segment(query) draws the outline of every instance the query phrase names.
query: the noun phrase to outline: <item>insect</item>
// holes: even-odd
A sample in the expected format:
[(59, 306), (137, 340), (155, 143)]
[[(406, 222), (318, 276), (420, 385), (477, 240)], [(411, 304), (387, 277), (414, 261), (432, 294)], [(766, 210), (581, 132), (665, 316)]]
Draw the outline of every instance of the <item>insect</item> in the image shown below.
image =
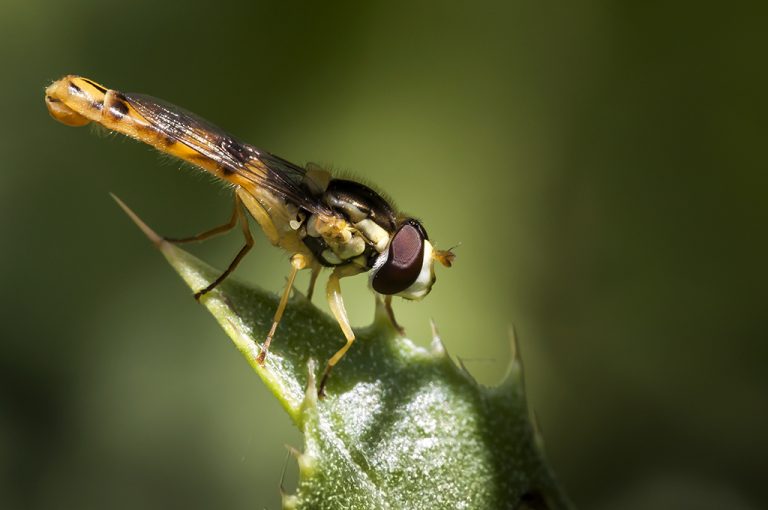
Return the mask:
[(254, 218), (272, 244), (290, 253), (290, 273), (258, 360), (263, 363), (283, 314), (298, 270), (310, 269), (311, 275), (307, 296), (311, 298), (319, 272), (324, 267), (331, 269), (326, 288), (327, 302), (347, 341), (327, 362), (317, 391), (321, 397), (333, 367), (338, 364), (355, 340), (344, 306), (340, 285), (341, 278), (368, 272), (370, 287), (379, 298), (383, 295), (386, 310), (393, 324), (397, 327), (391, 305), (393, 295), (415, 301), (427, 295), (435, 282), (434, 261), (450, 268), (454, 257), (452, 250), (436, 250), (419, 220), (398, 212), (374, 190), (356, 181), (333, 178), (330, 172), (316, 165), (299, 166), (238, 140), (214, 125), (191, 113), (153, 97), (108, 89), (89, 79), (70, 74), (54, 82), (45, 90), (45, 101), (50, 114), (57, 120), (69, 126), (83, 126), (93, 122), (147, 144), (207, 171), (231, 185), (234, 199), (233, 213), (225, 224), (191, 237), (165, 240), (176, 243), (200, 241), (240, 226), (246, 242), (222, 274), (206, 287), (194, 293), (197, 299), (212, 290), (231, 273), (254, 244), (246, 214)]

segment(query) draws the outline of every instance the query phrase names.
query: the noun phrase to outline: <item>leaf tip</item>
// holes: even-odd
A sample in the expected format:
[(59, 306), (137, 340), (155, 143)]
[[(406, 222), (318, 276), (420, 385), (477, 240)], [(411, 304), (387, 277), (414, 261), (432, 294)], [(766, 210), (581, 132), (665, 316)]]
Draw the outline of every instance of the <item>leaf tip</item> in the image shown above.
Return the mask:
[(431, 353), (436, 357), (441, 357), (439, 358), (447, 357), (447, 351), (443, 342), (440, 336), (438, 328), (435, 320), (431, 317), (430, 324), (432, 338), (430, 346)]
[(119, 206), (150, 240), (153, 244), (162, 249), (163, 245), (169, 244), (145, 223), (139, 217), (136, 213), (132, 210), (118, 197), (114, 194), (110, 192), (110, 196), (114, 199)]
[(463, 358), (457, 356), (456, 360), (457, 360), (458, 367), (460, 371), (467, 379), (472, 385), (478, 385), (477, 381), (471, 373), (465, 363)]
[(516, 329), (514, 325), (510, 325), (508, 335), (510, 354), (510, 356), (504, 376), (503, 376), (501, 385), (507, 384), (522, 385), (523, 383), (523, 370), (518, 337)]
[(533, 431), (534, 437), (534, 441), (536, 445), (540, 451), (544, 451), (545, 448), (543, 435), (539, 419), (537, 413), (533, 409), (529, 409), (529, 420)]

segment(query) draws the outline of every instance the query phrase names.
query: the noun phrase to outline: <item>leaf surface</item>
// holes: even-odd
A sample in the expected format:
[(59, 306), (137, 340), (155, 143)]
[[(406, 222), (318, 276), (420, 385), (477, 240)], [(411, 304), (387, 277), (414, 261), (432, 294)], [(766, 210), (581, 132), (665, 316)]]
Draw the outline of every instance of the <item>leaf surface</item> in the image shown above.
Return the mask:
[[(399, 338), (380, 307), (371, 326), (354, 330), (358, 339), (331, 375), (324, 400), (317, 399), (316, 380), (326, 361), (344, 342), (337, 323), (296, 292), (290, 301), (263, 367), (256, 361), (261, 343), (270, 328), (278, 300), (275, 295), (230, 278), (200, 299), (304, 434), (304, 451), (296, 454), (300, 474), (297, 493), (283, 496), (284, 507), (300, 509), (555, 509), (571, 507), (544, 459), (540, 439), (527, 409), (520, 361), (515, 344), (506, 377), (499, 387), (489, 388), (478, 384), (463, 368), (452, 362), (436, 333), (429, 350), (419, 347), (406, 338)], [(179, 248), (164, 241), (118, 200), (119, 204), (144, 231), (193, 291), (206, 287), (220, 272)]]

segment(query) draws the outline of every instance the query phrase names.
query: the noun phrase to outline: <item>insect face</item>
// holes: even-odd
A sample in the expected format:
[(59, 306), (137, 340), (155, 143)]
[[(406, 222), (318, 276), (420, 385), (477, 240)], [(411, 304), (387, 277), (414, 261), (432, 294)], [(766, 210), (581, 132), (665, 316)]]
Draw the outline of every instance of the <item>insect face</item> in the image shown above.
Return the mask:
[(388, 249), (380, 255), (376, 261), (372, 270), (370, 279), (371, 285), (376, 292), (386, 295), (396, 295), (406, 299), (415, 300), (421, 299), (429, 293), (435, 281), (433, 258), (433, 249), (425, 230), (419, 222), (413, 219), (407, 219), (398, 229), (393, 236)]

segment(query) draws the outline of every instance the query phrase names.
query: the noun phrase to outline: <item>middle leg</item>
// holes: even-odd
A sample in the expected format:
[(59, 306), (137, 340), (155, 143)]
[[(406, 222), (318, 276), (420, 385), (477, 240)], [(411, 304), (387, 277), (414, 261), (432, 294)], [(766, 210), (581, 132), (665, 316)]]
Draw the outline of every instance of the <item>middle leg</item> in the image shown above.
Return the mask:
[(274, 316), (271, 328), (264, 343), (263, 348), (257, 358), (259, 364), (263, 365), (268, 350), (277, 328), (287, 305), (287, 302), (297, 274), (299, 270), (306, 268), (309, 262), (306, 256), (298, 252), (291, 257), (291, 264), (292, 268), (290, 273), (280, 302)]
[(318, 396), (322, 398), (325, 394), (324, 389), (333, 367), (341, 360), (356, 338), (349, 321), (343, 302), (339, 280), (342, 278), (355, 275), (365, 270), (355, 265), (349, 265), (347, 266), (337, 266), (332, 273), (328, 280), (326, 291), (326, 295), (329, 306), (341, 329), (346, 339), (346, 344), (333, 355), (328, 361), (322, 376), (318, 390)]

